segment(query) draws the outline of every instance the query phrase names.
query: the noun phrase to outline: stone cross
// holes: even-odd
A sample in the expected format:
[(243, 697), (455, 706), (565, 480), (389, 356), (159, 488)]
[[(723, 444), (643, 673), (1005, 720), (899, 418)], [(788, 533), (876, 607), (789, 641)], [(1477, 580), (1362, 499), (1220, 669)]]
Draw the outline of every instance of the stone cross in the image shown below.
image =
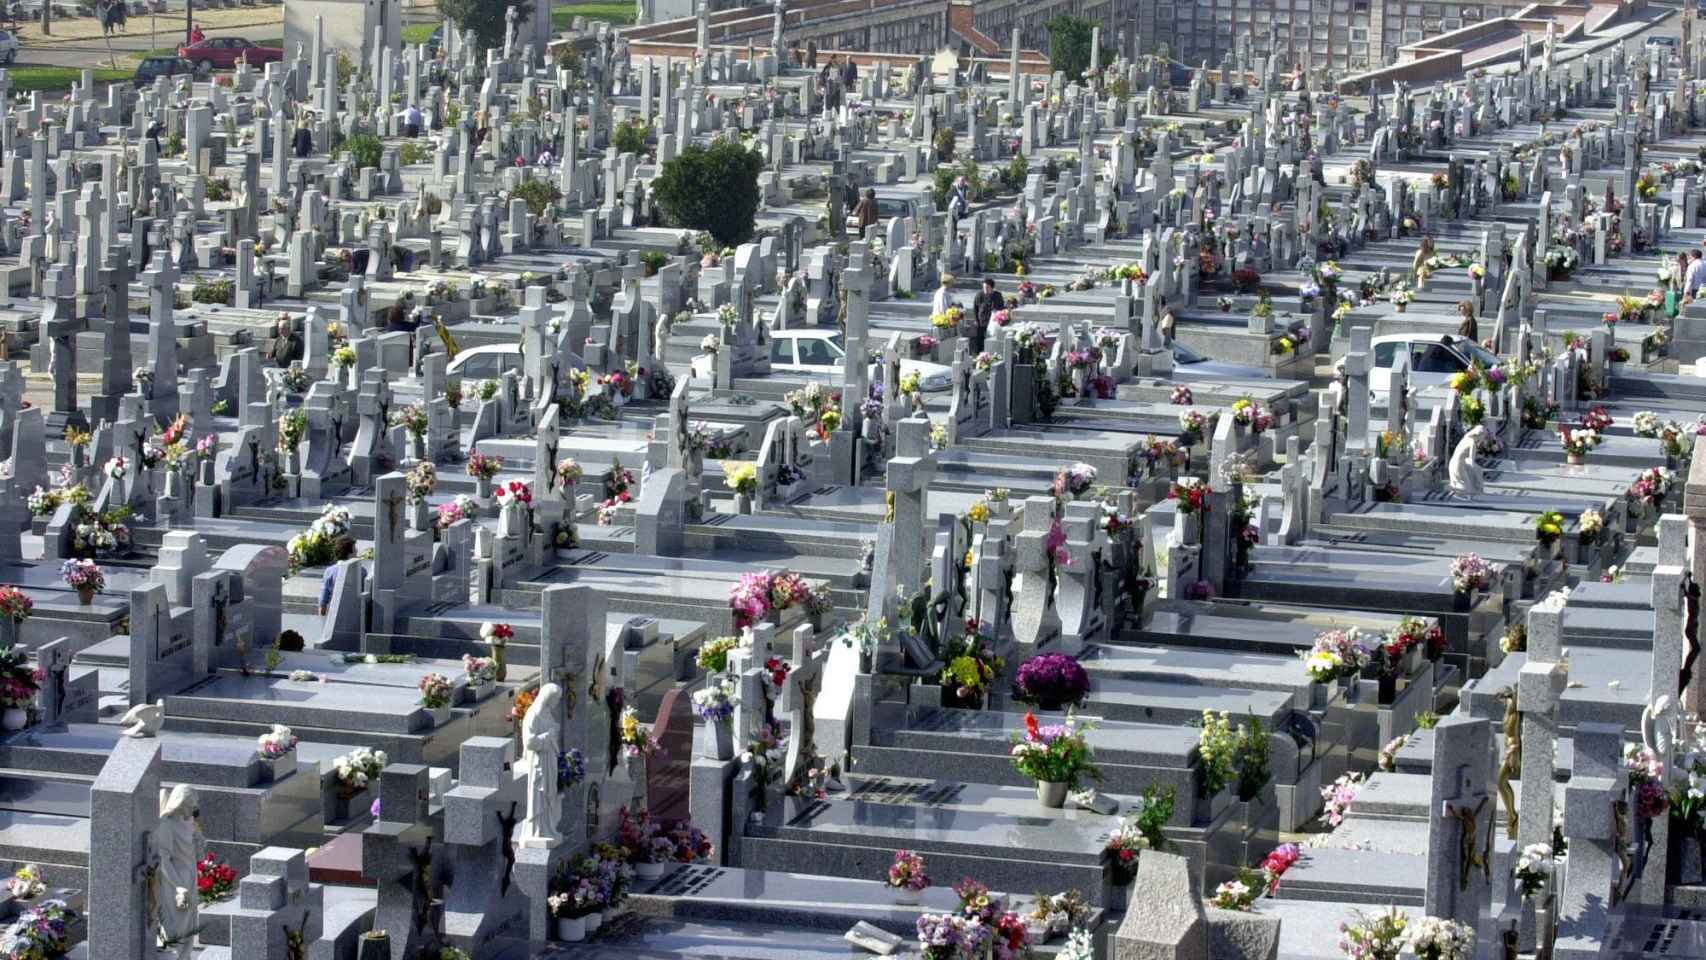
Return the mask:
[(1482, 908), (1489, 902), (1492, 838), (1497, 821), (1495, 805), (1490, 794), (1493, 783), (1490, 723), (1458, 713), (1441, 721), (1435, 729), (1425, 901), (1427, 915), (1455, 920), (1477, 929)]
[[(1553, 768), (1555, 743), (1558, 736), (1558, 708), (1567, 683), (1568, 667), (1561, 662), (1561, 628), (1566, 596), (1560, 591), (1533, 605), (1527, 615), (1527, 658), (1518, 675), (1517, 704), (1522, 716), (1521, 743), (1521, 790), (1516, 838), (1518, 851), (1532, 844), (1551, 844), (1554, 796)], [(1535, 918), (1532, 900), (1524, 904), (1518, 939), (1531, 945), (1535, 942)]]

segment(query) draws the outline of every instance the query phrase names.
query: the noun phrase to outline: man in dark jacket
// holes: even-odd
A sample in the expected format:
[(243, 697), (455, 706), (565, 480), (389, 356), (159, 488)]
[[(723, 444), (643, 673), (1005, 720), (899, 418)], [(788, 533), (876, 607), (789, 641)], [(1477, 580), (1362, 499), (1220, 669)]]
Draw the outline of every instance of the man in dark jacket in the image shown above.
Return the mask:
[(991, 278), (985, 277), (982, 282), (981, 288), (974, 298), (973, 305), (973, 314), (974, 324), (970, 339), (970, 351), (974, 355), (984, 352), (987, 333), (994, 312), (1005, 307), (1005, 298), (996, 291), (995, 281)]

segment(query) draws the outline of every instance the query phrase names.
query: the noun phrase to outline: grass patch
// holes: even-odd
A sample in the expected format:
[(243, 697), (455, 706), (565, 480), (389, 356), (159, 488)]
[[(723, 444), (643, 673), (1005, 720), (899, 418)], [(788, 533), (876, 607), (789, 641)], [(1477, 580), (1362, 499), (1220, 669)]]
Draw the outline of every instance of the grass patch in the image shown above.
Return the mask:
[(422, 24), (414, 24), (403, 27), (401, 31), (401, 41), (406, 44), (417, 45), (423, 45), (430, 39), (433, 32), (438, 28), (439, 24), (433, 23), (424, 23)]
[[(12, 67), (8, 72), (11, 89), (16, 92), (49, 91), (61, 91), (68, 90), (81, 80), (81, 69), (72, 67), (38, 66)], [(101, 68), (93, 71), (95, 83), (100, 84), (130, 80), (134, 77), (134, 70)]]
[(635, 4), (613, 0), (592, 0), (594, 1), (554, 6), (552, 13), (552, 27), (555, 32), (567, 31), (571, 28), (574, 17), (583, 16), (590, 20), (601, 20), (620, 25), (629, 25), (635, 21)]

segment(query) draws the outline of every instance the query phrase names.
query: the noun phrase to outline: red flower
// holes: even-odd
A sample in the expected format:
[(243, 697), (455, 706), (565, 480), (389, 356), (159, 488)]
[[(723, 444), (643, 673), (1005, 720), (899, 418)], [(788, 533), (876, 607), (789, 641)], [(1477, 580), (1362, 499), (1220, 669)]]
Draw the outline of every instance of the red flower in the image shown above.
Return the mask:
[(1027, 739), (1036, 740), (1040, 737), (1039, 726), (1037, 719), (1033, 713), (1027, 712), (1024, 721), (1027, 735)]

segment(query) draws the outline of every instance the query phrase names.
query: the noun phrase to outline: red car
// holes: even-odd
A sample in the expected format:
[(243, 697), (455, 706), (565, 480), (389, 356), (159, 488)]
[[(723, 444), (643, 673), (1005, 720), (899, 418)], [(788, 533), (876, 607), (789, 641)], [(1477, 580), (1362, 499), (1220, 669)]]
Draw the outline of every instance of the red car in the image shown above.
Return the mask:
[(205, 73), (214, 69), (233, 69), (239, 60), (245, 60), (254, 68), (266, 63), (283, 60), (284, 54), (282, 49), (257, 45), (244, 38), (206, 38), (196, 44), (178, 47), (178, 56), (193, 63), (199, 72)]

